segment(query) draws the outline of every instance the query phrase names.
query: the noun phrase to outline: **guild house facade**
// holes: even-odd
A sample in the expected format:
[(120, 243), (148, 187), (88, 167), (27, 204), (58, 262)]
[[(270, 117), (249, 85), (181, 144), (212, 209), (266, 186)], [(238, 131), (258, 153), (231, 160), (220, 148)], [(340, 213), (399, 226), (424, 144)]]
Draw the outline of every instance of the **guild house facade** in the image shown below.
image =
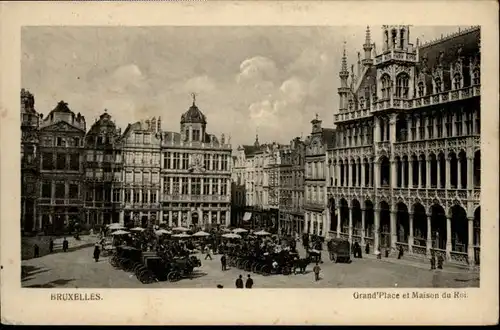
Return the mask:
[(305, 145), (303, 140), (299, 136), (291, 141), (289, 146), (284, 146), (280, 149), (279, 182), (279, 225), (280, 231), (284, 234), (291, 234), (295, 233), (302, 234), (304, 226), (304, 212), (303, 208), (304, 192), (304, 177), (305, 155)]
[(59, 231), (71, 221), (80, 222), (84, 221), (83, 202), (83, 192), (82, 179), (84, 172), (84, 157), (85, 153), (84, 140), (86, 129), (85, 118), (80, 113), (76, 114), (70, 110), (67, 103), (60, 101), (57, 105), (40, 123), (38, 131), (39, 141), (39, 153), (40, 157), (39, 166), (39, 193), (37, 218), (38, 216), (38, 228), (48, 230)]
[(121, 138), (121, 129), (117, 128), (110, 115), (105, 111), (91, 127), (85, 137), (85, 156), (84, 160), (85, 174), (83, 181), (85, 190), (85, 198), (84, 202), (86, 223), (91, 225), (100, 224), (109, 224), (115, 222), (123, 222), (123, 181), (123, 160)]
[(213, 226), (229, 226), (231, 218), (231, 146), (222, 133), (220, 140), (207, 132), (207, 120), (205, 116), (197, 106), (193, 94), (193, 102), (190, 108), (181, 116), (180, 125), (180, 132), (173, 132), (165, 131), (160, 134), (161, 174), (161, 195), (160, 204), (161, 219), (170, 226), (179, 226), (209, 229)]
[(473, 27), (424, 44), (410, 43), (410, 26), (383, 26), (383, 46), (380, 52), (376, 52), (368, 27), (362, 55), (358, 53), (357, 65), (352, 65), (349, 73), (345, 51), (342, 60), (338, 93), (340, 97), (339, 112), (334, 115), (337, 133), (335, 146), (327, 151), (327, 179), (328, 209), (331, 219), (329, 228), (331, 236), (342, 237), (372, 247), (386, 247), (392, 250), (401, 247), (411, 255), (427, 257), (432, 253), (441, 254), (450, 262), (479, 264), (480, 217), (480, 27)]
[(329, 214), (325, 210), (327, 201), (326, 196), (326, 154), (327, 148), (332, 147), (335, 142), (335, 130), (330, 128), (322, 128), (322, 122), (316, 114), (316, 118), (311, 121), (312, 127), (311, 135), (306, 139), (305, 146), (305, 161), (304, 206), (303, 204), (305, 221), (303, 231), (306, 233), (322, 236), (326, 236), (329, 220)]

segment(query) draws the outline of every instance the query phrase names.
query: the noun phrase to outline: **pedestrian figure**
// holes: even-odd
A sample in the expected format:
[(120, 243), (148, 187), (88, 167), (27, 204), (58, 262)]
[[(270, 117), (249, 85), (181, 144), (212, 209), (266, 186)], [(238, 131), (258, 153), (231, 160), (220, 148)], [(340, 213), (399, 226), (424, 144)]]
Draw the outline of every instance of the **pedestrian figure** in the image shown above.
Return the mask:
[(432, 251), (430, 260), (431, 266), (431, 270), (437, 269), (436, 268), (436, 261), (434, 251), (433, 253)]
[(370, 244), (368, 243), (366, 243), (365, 250), (365, 254), (369, 254), (370, 248)]
[(248, 274), (248, 277), (245, 284), (245, 288), (247, 288), (251, 289), (253, 286), (253, 279), (252, 279), (250, 274)]
[(361, 251), (360, 250), (360, 246), (358, 242), (355, 242), (354, 245), (354, 256), (355, 258), (359, 258), (360, 256)]
[(213, 260), (211, 255), (212, 253), (210, 246), (207, 248), (207, 253), (205, 259), (206, 261), (208, 257), (209, 258), (211, 259), (209, 260)]
[(95, 245), (95, 246), (93, 255), (96, 262), (98, 262), (100, 254), (100, 252), (101, 252), (98, 244)]
[(438, 265), (437, 268), (439, 269), (443, 269), (443, 265), (444, 259), (442, 255), (440, 254), (439, 253), (437, 260)]
[(54, 243), (52, 238), (50, 238), (49, 243), (49, 253), (53, 253), (54, 247)]
[(39, 246), (36, 244), (34, 244), (34, 258), (38, 258), (39, 256)]
[(63, 252), (67, 252), (69, 245), (69, 244), (66, 238), (64, 238), (63, 243)]
[(222, 289), (223, 287), (220, 283), (219, 285), (218, 283), (217, 288)]
[(226, 266), (227, 260), (225, 255), (224, 253), (221, 257), (221, 261), (222, 271), (226, 271)]
[(399, 259), (401, 259), (403, 257), (404, 253), (403, 247), (401, 246), (399, 246), (398, 260)]
[(320, 277), (319, 276), (321, 269), (318, 262), (316, 262), (316, 264), (313, 269), (313, 271), (315, 275), (315, 281), (319, 281)]
[(362, 249), (361, 245), (358, 245), (358, 258), (362, 258)]
[(245, 287), (243, 285), (242, 275), (239, 275), (239, 277), (236, 281), (235, 283), (236, 287), (237, 288), (241, 288)]
[(375, 254), (377, 257), (377, 259), (381, 259), (381, 253), (378, 247), (375, 252)]

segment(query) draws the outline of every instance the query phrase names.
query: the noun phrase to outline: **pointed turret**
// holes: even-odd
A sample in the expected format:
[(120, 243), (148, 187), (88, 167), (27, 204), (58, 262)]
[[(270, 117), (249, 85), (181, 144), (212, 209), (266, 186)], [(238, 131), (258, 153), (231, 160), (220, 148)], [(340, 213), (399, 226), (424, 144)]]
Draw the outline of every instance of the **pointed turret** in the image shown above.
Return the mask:
[(364, 53), (365, 53), (364, 58), (361, 63), (365, 66), (369, 66), (373, 64), (373, 60), (371, 56), (372, 50), (374, 45), (372, 44), (371, 39), (370, 29), (368, 25), (367, 27), (365, 41), (363, 45)]
[(347, 109), (347, 97), (349, 89), (348, 83), (349, 73), (347, 65), (346, 46), (345, 40), (344, 42), (343, 54), (342, 59), (341, 66), (341, 70), (339, 73), (340, 80), (341, 84), (340, 83), (340, 88), (338, 88), (339, 100), (339, 110), (342, 111)]

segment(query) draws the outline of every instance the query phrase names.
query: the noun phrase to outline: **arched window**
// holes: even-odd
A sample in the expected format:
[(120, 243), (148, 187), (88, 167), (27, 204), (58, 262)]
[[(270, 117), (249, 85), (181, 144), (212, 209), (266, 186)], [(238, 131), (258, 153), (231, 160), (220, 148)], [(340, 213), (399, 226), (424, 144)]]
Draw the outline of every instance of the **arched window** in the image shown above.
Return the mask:
[(472, 84), (475, 85), (479, 85), (480, 83), (480, 73), (479, 68), (478, 70), (477, 68), (473, 70), (472, 80)]
[(425, 94), (425, 87), (423, 82), (419, 82), (418, 85), (418, 97), (423, 97)]
[(409, 95), (409, 78), (407, 74), (399, 74), (396, 80), (396, 96), (400, 98), (407, 99)]
[(388, 75), (384, 75), (381, 80), (382, 86), (382, 99), (386, 99), (390, 97), (391, 80), (389, 76)]
[(393, 47), (394, 48), (397, 44), (397, 30), (395, 29), (392, 30), (391, 40), (392, 42), (391, 47)]
[(442, 82), (440, 77), (436, 77), (434, 80), (434, 93), (441, 93), (442, 91)]
[(460, 89), (462, 86), (462, 76), (458, 73), (454, 75), (453, 82), (453, 87), (456, 91), (456, 89)]

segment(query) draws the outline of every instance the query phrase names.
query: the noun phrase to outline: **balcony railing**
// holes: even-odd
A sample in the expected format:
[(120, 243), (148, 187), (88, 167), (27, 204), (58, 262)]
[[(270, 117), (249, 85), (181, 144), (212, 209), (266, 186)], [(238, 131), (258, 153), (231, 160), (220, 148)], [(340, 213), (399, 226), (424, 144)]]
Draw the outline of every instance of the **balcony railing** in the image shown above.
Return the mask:
[(396, 60), (400, 61), (415, 62), (415, 64), (417, 60), (416, 55), (416, 53), (408, 53), (404, 51), (391, 50), (390, 52), (387, 52), (383, 54), (378, 55), (375, 59), (375, 64), (379, 64), (387, 61)]
[(184, 195), (181, 194), (177, 195), (163, 195), (162, 201), (166, 202), (173, 201), (180, 201), (201, 202), (229, 202), (230, 200), (230, 196), (222, 195)]

